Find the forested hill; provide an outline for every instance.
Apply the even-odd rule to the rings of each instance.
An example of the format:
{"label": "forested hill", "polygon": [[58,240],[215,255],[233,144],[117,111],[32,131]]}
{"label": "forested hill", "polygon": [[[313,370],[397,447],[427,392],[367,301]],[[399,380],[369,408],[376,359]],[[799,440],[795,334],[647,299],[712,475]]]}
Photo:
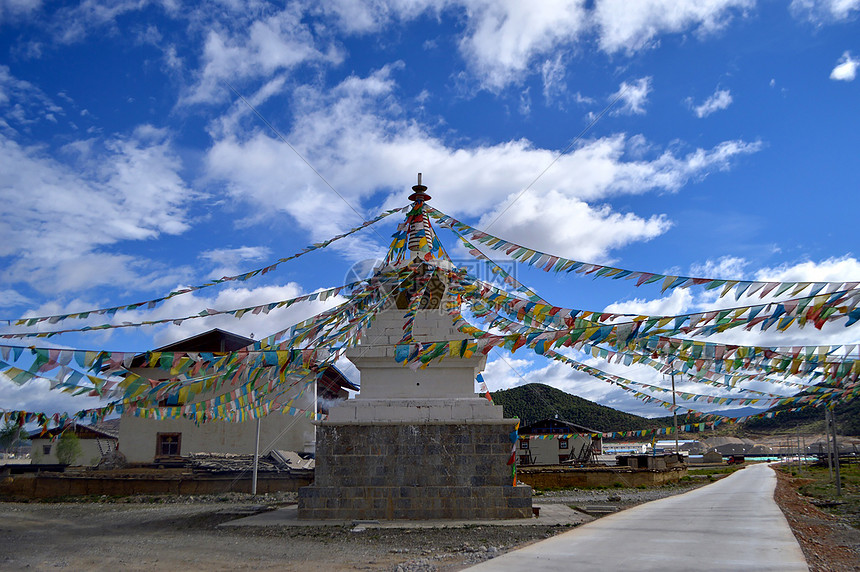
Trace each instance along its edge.
{"label": "forested hill", "polygon": [[[519,417],[522,425],[554,417],[592,429],[605,432],[644,429],[655,427],[668,427],[672,425],[672,416],[667,416],[650,419],[622,412],[584,399],[543,384],[534,383],[491,393],[494,403],[504,406],[505,417]],[[743,435],[747,433],[760,434],[772,434],[795,430],[820,432],[824,430],[824,409],[819,407],[783,412],[770,419],[751,420],[739,425],[722,425],[721,430],[724,434]],[[860,399],[855,399],[847,403],[838,405],[835,410],[839,434],[860,437]],[[678,415],[678,425],[701,422],[700,418]],[[774,410],[787,409],[791,406],[777,406]]]}
{"label": "forested hill", "polygon": [[[807,408],[796,411],[784,411],[769,419],[763,419],[751,420],[743,424],[744,428],[752,431],[763,432],[772,432],[778,430],[793,430],[797,429],[811,431],[824,431],[824,406],[813,408]],[[837,405],[834,410],[838,432],[843,435],[860,436],[860,399],[856,398],[846,403]],[[789,410],[791,406],[776,406],[773,411]],[[802,392],[797,395],[803,395],[808,392]]]}
{"label": "forested hill", "polygon": [[657,426],[657,421],[619,411],[564,392],[558,389],[543,384],[533,383],[506,390],[490,392],[495,404],[504,406],[505,417],[519,417],[522,426],[558,415],[559,419],[599,431],[616,431],[642,429]]}

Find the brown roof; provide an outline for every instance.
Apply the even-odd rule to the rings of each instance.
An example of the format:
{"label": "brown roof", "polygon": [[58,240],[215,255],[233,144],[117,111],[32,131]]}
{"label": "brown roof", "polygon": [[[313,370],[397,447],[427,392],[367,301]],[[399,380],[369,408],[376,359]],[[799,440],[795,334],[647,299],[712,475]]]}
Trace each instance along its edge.
{"label": "brown roof", "polygon": [[[118,439],[118,434],[95,427],[97,426],[80,425],[73,426],[74,434],[81,439]],[[56,427],[48,430],[43,433],[39,430],[34,431],[29,434],[29,439],[52,438],[61,434],[65,431],[71,429],[67,428]]]}
{"label": "brown roof", "polygon": [[[216,328],[205,332],[180,340],[153,350],[157,352],[230,352],[238,350],[253,344],[254,340]],[[144,365],[144,354],[136,355],[130,367],[139,367]]]}
{"label": "brown roof", "polygon": [[[153,350],[159,352],[232,352],[246,347],[256,343],[252,339],[216,328],[206,332],[169,344]],[[330,364],[319,381],[324,389],[336,394],[339,387],[357,392],[360,388],[348,380],[339,369]],[[134,358],[130,367],[140,367],[145,365],[145,354],[140,354]]]}

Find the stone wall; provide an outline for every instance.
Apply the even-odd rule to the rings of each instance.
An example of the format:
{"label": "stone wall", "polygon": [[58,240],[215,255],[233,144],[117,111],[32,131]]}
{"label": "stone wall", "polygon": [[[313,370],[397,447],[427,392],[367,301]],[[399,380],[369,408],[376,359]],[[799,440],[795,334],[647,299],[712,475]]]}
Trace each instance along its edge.
{"label": "stone wall", "polygon": [[524,467],[518,469],[518,479],[536,489],[547,489],[579,488],[656,486],[668,483],[676,483],[683,477],[687,475],[687,467],[682,467],[664,470],[635,469],[626,467],[580,468],[558,467]]}
{"label": "stone wall", "polygon": [[512,446],[508,436],[516,420],[501,420],[494,422],[408,424],[395,422],[366,424],[322,424],[318,429],[315,484],[299,490],[299,518],[308,520],[327,519],[438,519],[523,518],[531,516],[531,488],[512,486],[511,469],[506,463]]}
{"label": "stone wall", "polygon": [[[228,492],[251,492],[251,477],[249,473],[236,480],[236,475],[200,476],[166,470],[159,474],[93,475],[88,476],[53,473],[28,474],[0,477],[0,500],[24,500],[45,499],[76,496],[126,496],[140,494],[212,494]],[[311,478],[282,475],[258,475],[257,494],[284,491],[294,491],[311,483]]]}

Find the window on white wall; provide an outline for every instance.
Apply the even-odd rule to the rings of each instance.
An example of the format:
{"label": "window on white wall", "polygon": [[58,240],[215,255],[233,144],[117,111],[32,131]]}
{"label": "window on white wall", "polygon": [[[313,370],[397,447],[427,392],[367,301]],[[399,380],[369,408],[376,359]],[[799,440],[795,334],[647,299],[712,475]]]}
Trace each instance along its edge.
{"label": "window on white wall", "polygon": [[156,456],[162,457],[165,456],[176,456],[180,455],[181,433],[158,433],[157,437]]}

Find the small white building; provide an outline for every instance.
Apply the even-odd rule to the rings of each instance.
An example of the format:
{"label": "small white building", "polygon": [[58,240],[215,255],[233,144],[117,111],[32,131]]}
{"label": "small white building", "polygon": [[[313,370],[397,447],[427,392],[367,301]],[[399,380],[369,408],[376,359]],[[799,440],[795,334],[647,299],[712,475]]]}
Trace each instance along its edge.
{"label": "small white building", "polygon": [[648,443],[626,442],[612,442],[603,444],[603,454],[606,455],[631,454],[642,454],[646,453],[648,449]]}
{"label": "small white building", "polygon": [[569,422],[558,419],[548,419],[524,426],[519,428],[519,440],[517,446],[517,460],[519,465],[553,465],[577,461],[586,462],[602,452],[602,437],[601,432]]}
{"label": "small white building", "polygon": [[31,464],[59,464],[60,462],[57,456],[57,449],[61,436],[64,431],[73,433],[78,439],[81,451],[71,464],[77,466],[93,466],[97,465],[102,456],[117,449],[118,435],[114,428],[116,424],[109,421],[97,426],[75,425],[69,428],[54,428],[45,432],[37,431],[30,433],[31,449]]}
{"label": "small white building", "polygon": [[[119,447],[129,463],[151,463],[166,462],[193,453],[254,453],[257,420],[237,422],[214,420],[199,424],[187,418],[155,419],[135,416],[131,413],[123,413],[119,430]],[[314,452],[314,429],[311,420],[302,414],[290,415],[276,410],[260,420],[260,455],[275,449],[302,452]],[[251,339],[217,329],[209,331],[154,350],[160,352],[233,352],[254,343]],[[330,365],[316,383],[319,403],[348,399],[348,390],[359,390],[336,368]],[[161,368],[146,367],[142,355],[131,363],[129,370],[137,374],[159,382],[170,378],[169,373]],[[297,408],[312,411],[314,406],[314,391],[310,388],[295,403]],[[220,389],[197,394],[190,403],[204,401],[236,388],[223,385]],[[174,395],[159,406],[180,406],[186,404]],[[320,413],[327,413],[326,407],[320,407]]]}

